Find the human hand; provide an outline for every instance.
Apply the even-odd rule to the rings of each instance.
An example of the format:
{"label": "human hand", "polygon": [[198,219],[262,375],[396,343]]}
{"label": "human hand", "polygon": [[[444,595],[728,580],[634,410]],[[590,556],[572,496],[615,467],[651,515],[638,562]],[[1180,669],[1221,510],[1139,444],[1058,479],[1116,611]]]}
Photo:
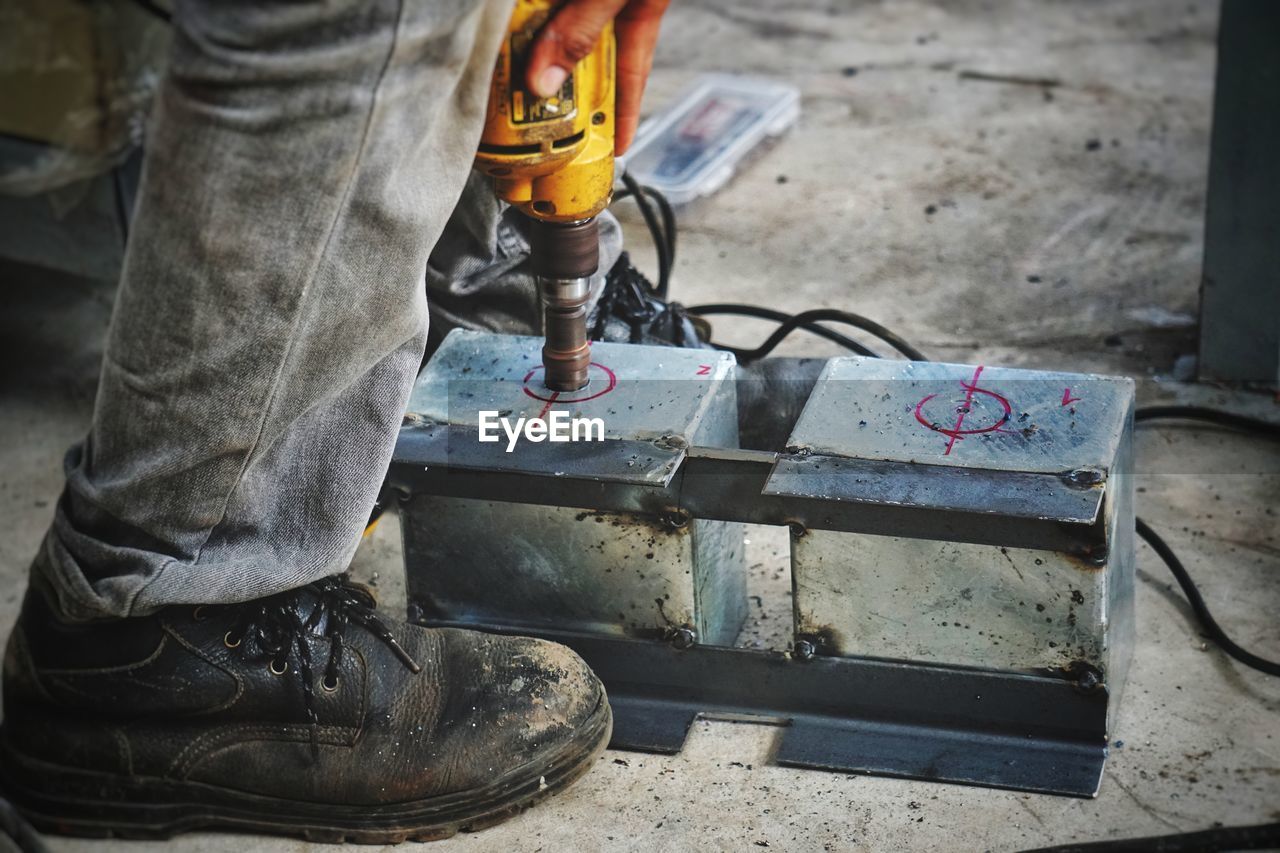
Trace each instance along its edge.
{"label": "human hand", "polygon": [[607,23],[613,20],[617,47],[615,125],[615,155],[622,155],[631,144],[639,123],[641,98],[651,66],[662,17],[671,0],[569,0],[560,7],[535,38],[528,60],[526,84],[540,97],[549,97],[557,93],[566,78],[577,63],[591,53]]}

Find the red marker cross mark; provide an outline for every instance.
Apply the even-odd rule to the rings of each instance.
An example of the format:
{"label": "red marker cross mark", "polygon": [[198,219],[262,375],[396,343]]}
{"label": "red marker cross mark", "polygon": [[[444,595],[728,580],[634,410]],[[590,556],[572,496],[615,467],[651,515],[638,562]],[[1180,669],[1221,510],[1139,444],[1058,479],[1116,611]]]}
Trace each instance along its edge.
{"label": "red marker cross mark", "polygon": [[[931,394],[921,399],[915,408],[915,416],[917,421],[929,429],[948,436],[949,440],[944,451],[944,455],[950,455],[957,441],[967,436],[998,431],[1008,422],[1011,416],[1011,406],[1005,397],[995,392],[979,387],[977,383],[985,367],[980,365],[976,368],[972,379],[967,382],[961,379],[960,384],[965,390],[964,400],[956,409],[957,416],[954,426],[950,428],[943,427],[926,417],[924,413],[925,406],[940,394]],[[964,428],[965,418],[973,409],[975,395],[983,395],[995,401],[1001,411],[1000,415],[993,423],[976,428]]]}

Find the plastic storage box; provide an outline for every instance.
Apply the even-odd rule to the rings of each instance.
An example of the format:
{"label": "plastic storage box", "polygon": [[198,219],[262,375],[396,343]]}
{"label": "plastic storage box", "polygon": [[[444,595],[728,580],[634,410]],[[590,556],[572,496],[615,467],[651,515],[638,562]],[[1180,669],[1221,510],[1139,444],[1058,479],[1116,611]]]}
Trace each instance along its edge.
{"label": "plastic storage box", "polygon": [[683,204],[715,192],[729,180],[749,154],[766,141],[786,131],[799,116],[799,91],[794,87],[774,81],[728,75],[705,75],[680,99],[642,124],[635,144],[625,158],[626,170],[639,181],[662,192],[672,204]]}

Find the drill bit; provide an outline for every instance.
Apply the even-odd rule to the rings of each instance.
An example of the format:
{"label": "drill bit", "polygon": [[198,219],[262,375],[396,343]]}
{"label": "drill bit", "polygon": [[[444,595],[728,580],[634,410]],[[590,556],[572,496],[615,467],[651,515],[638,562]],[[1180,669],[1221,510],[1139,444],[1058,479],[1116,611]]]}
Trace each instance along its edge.
{"label": "drill bit", "polygon": [[587,337],[587,302],[590,294],[591,278],[597,271],[599,263],[598,224],[595,217],[575,223],[557,223],[534,220],[531,236],[532,263],[543,311],[545,343],[542,351],[545,385],[553,391],[576,391],[587,385],[590,353]]}

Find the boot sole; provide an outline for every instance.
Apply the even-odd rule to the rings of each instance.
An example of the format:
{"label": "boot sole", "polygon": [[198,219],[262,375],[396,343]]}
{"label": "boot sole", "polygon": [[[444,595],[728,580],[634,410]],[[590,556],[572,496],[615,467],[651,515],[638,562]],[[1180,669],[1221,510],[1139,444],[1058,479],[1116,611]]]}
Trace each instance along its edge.
{"label": "boot sole", "polygon": [[408,841],[433,841],[487,828],[516,816],[581,778],[605,751],[612,733],[612,713],[603,692],[598,707],[583,725],[578,742],[592,744],[584,753],[567,750],[537,773],[526,766],[481,789],[408,803],[362,806],[343,806],[272,798],[199,783],[85,771],[23,757],[4,737],[0,746],[0,789],[39,832],[80,837],[161,840],[196,830],[217,830],[288,836],[325,843],[393,844]]}

